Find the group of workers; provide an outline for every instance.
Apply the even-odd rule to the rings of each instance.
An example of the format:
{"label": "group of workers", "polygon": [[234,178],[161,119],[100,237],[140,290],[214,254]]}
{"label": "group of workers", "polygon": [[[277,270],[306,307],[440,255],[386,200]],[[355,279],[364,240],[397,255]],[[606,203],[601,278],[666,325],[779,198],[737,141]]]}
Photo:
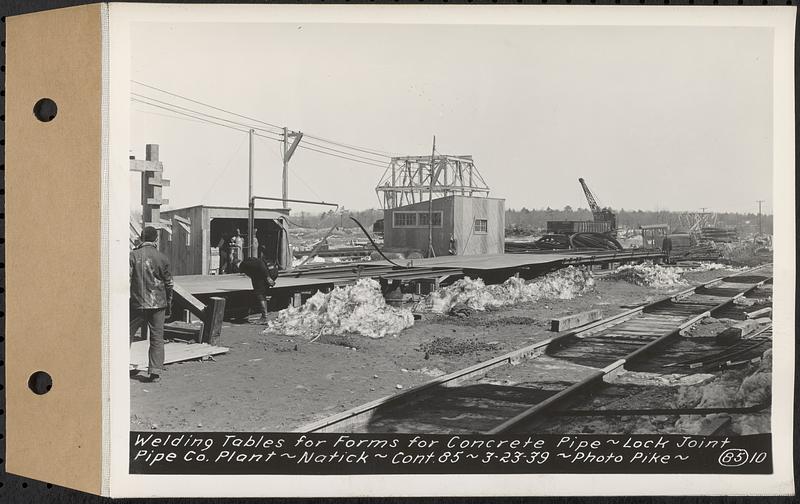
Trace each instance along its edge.
{"label": "group of workers", "polygon": [[[247,257],[247,248],[244,237],[238,227],[232,234],[223,234],[217,245],[219,253],[219,263],[218,274],[240,273],[240,263]],[[257,252],[253,255],[261,259],[266,253],[264,246],[259,246],[257,235],[258,229],[253,229],[252,248]]]}
{"label": "group of workers", "polygon": [[[164,369],[164,320],[171,317],[174,284],[167,256],[158,250],[159,233],[156,228],[147,225],[142,232],[140,243],[130,252],[129,259],[130,294],[130,339],[140,328],[144,336],[149,329],[148,374],[148,381],[154,382],[159,380]],[[274,285],[279,273],[279,267],[267,259],[263,253],[256,257],[243,258],[243,240],[238,228],[229,243],[233,243],[233,255],[227,256],[228,263],[235,271],[248,276],[251,280],[254,294],[259,304],[261,316],[255,323],[264,324],[267,320],[267,290]]]}

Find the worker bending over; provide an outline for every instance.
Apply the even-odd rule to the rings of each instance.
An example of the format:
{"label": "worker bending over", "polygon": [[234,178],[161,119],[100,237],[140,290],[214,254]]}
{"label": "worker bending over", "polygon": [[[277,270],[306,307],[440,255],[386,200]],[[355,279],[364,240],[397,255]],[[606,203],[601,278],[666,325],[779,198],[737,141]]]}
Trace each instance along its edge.
{"label": "worker bending over", "polygon": [[278,276],[279,269],[276,265],[262,256],[261,258],[251,257],[244,259],[239,266],[239,272],[248,276],[251,280],[254,293],[259,303],[261,311],[261,318],[254,323],[263,324],[267,322],[267,302],[266,295],[269,288],[273,287]]}

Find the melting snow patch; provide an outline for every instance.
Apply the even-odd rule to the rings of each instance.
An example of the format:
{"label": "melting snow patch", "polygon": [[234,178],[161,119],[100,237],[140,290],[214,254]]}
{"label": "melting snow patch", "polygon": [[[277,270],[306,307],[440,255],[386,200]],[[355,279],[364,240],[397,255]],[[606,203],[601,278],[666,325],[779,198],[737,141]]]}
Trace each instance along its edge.
{"label": "melting snow patch", "polygon": [[514,277],[508,278],[503,284],[486,286],[482,279],[464,278],[430,295],[425,302],[427,310],[436,313],[448,313],[453,306],[460,304],[474,310],[480,311],[544,299],[573,299],[594,287],[594,277],[589,269],[570,266],[529,281]]}
{"label": "melting snow patch", "polygon": [[[682,387],[679,391],[676,402],[678,407],[697,408],[730,407],[744,407],[769,403],[771,399],[771,383],[772,379],[771,366],[771,350],[767,350],[757,368],[747,372],[736,370],[726,372],[710,383],[698,386]],[[733,415],[731,429],[735,433],[740,435],[768,432],[770,428],[769,411],[747,415]],[[702,416],[695,415],[683,417],[676,423],[676,429],[690,434],[699,432],[703,425],[709,421]]]}
{"label": "melting snow patch", "polygon": [[338,335],[348,333],[355,333],[372,338],[380,338],[390,335],[395,335],[404,329],[413,326],[414,320],[411,310],[387,306],[382,295],[378,282],[372,279],[361,279],[354,285],[335,289],[329,293],[318,292],[299,307],[290,307],[279,312],[277,318],[269,323],[265,333],[277,333],[294,336],[303,336],[310,339],[322,335]]}
{"label": "melting snow patch", "polygon": [[650,262],[645,262],[641,264],[631,265],[622,265],[609,275],[610,278],[629,282],[639,286],[652,287],[660,289],[665,289],[688,285],[679,275],[684,271],[680,268],[674,267],[666,267]]}

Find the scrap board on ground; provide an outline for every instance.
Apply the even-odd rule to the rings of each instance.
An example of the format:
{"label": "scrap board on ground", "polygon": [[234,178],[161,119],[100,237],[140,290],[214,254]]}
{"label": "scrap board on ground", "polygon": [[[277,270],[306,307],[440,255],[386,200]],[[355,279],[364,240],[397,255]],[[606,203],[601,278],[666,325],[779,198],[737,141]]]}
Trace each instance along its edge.
{"label": "scrap board on ground", "polygon": [[[164,363],[167,364],[178,362],[203,358],[228,352],[229,348],[217,346],[213,346],[205,343],[187,343],[171,341],[165,343],[164,349],[165,355]],[[130,349],[130,370],[147,370],[148,366],[148,360],[149,342],[146,340],[132,342]]]}

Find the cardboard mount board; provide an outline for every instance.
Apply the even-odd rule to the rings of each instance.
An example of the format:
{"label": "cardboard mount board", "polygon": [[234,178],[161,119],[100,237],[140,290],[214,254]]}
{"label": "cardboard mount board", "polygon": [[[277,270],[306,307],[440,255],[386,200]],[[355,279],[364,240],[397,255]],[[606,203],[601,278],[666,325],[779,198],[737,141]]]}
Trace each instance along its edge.
{"label": "cardboard mount board", "polygon": [[[7,471],[96,494],[101,493],[103,470],[103,316],[101,235],[104,223],[102,199],[103,171],[103,20],[107,6],[96,4],[7,18],[6,184],[10,189],[6,196],[7,305],[6,328]],[[44,97],[53,100],[57,107],[56,117],[46,123],[33,114],[34,105]],[[34,394],[27,384],[35,372],[46,372],[52,379],[52,389],[41,395]],[[32,235],[56,238],[59,246],[36,239]]]}

